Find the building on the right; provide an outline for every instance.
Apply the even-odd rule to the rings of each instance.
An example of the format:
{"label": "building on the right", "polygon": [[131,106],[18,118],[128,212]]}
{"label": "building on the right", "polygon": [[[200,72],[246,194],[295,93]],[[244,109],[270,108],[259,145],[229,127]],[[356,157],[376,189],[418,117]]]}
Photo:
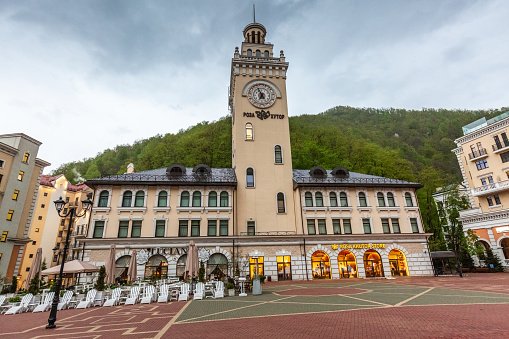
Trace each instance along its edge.
{"label": "building on the right", "polygon": [[455,140],[458,147],[452,150],[456,155],[464,181],[463,185],[467,186],[472,208],[460,212],[460,218],[465,232],[469,229],[473,229],[479,238],[479,243],[486,248],[491,248],[504,262],[504,266],[509,266],[509,131],[509,111],[491,119],[482,118],[463,127],[463,136]]}

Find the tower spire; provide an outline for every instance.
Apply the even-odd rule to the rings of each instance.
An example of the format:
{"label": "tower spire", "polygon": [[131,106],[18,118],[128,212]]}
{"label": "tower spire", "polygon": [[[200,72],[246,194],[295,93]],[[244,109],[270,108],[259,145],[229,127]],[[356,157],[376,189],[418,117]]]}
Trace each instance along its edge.
{"label": "tower spire", "polygon": [[253,23],[256,23],[255,14],[255,4],[253,4]]}

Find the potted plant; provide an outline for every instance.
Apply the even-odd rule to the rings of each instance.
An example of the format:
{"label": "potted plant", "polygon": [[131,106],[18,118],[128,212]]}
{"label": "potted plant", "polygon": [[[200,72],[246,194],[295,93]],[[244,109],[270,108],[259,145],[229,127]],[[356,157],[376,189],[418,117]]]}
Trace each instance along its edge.
{"label": "potted plant", "polygon": [[228,291],[228,295],[231,296],[235,296],[235,285],[233,283],[229,282],[226,284],[226,288]]}

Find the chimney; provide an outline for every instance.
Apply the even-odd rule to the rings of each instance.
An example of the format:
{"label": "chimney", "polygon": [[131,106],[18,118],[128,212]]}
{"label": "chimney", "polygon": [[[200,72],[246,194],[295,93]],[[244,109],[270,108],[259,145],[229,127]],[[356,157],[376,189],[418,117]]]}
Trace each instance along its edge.
{"label": "chimney", "polygon": [[129,173],[133,173],[134,171],[134,165],[135,164],[131,163],[127,166],[127,171],[128,175]]}

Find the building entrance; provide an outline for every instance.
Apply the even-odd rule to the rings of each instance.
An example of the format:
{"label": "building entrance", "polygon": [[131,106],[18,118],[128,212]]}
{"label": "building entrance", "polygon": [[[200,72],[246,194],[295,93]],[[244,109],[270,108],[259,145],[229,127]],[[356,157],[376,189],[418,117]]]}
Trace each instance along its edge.
{"label": "building entrance", "polygon": [[365,252],[364,257],[364,262],[366,277],[383,277],[384,275],[383,267],[381,258],[379,254],[379,253],[374,250],[369,250]]}
{"label": "building entrance", "polygon": [[289,256],[277,256],[278,277],[278,281],[287,280],[292,280],[291,269],[291,257]]}
{"label": "building entrance", "polygon": [[340,278],[358,278],[357,271],[357,266],[356,259],[353,253],[349,251],[345,250],[339,253],[338,258],[338,262],[340,274]]}
{"label": "building entrance", "polygon": [[311,264],[312,264],[313,279],[331,279],[330,261],[329,256],[325,253],[320,251],[316,251],[312,256],[312,260]]}
{"label": "building entrance", "polygon": [[391,275],[394,276],[408,276],[408,267],[405,255],[402,251],[394,249],[389,254],[389,260],[391,271]]}

